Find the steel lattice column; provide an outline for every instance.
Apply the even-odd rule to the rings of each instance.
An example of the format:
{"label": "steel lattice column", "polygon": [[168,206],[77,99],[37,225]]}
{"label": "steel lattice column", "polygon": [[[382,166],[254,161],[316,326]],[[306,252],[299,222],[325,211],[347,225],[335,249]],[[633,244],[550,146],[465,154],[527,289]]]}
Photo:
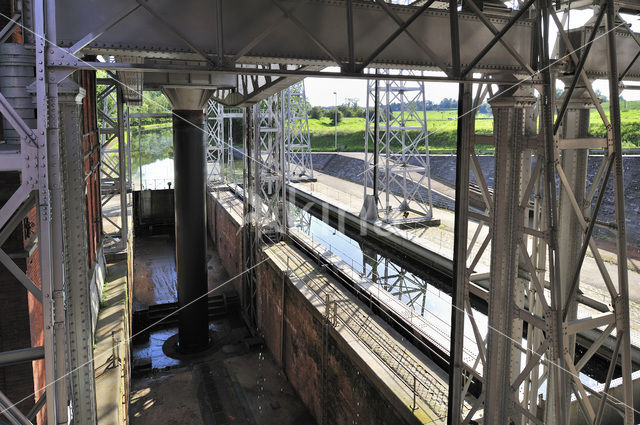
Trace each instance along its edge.
{"label": "steel lattice column", "polygon": [[89,262],[87,256],[87,200],[84,189],[81,116],[81,103],[86,91],[67,78],[59,88],[61,155],[64,166],[62,175],[64,211],[63,216],[66,299],[70,354],[70,369],[74,371],[70,376],[75,418],[76,423],[96,424],[95,377],[93,363],[93,336],[90,287],[87,281],[90,274]]}
{"label": "steel lattice column", "polygon": [[232,184],[236,184],[234,161],[233,128],[233,119],[243,119],[243,114],[236,108],[229,108],[211,99],[207,104],[207,136],[208,140],[207,151],[207,178],[208,182],[212,182],[223,181]]}
{"label": "steel lattice column", "polygon": [[284,109],[282,105],[283,100],[282,93],[266,99],[254,106],[255,144],[254,160],[256,169],[255,180],[255,187],[258,194],[256,201],[265,205],[265,209],[256,207],[258,231],[275,240],[287,232],[286,189],[284,132]]}
{"label": "steel lattice column", "polygon": [[523,139],[525,135],[524,128],[524,107],[534,107],[535,98],[512,93],[507,93],[491,101],[494,116],[495,169],[491,254],[490,287],[488,327],[485,416],[486,423],[507,424],[512,414],[511,380],[520,372],[519,362],[512,359],[520,357],[520,352],[513,349],[513,341],[520,342],[522,331],[518,332],[519,327],[514,325],[517,292],[522,292],[518,286],[518,245],[522,220],[520,208]]}
{"label": "steel lattice column", "polygon": [[[126,249],[128,234],[128,196],[127,150],[126,129],[128,125],[123,98],[122,87],[111,79],[98,79],[97,84],[102,86],[103,90],[97,95],[97,107],[100,141],[100,157],[101,163],[100,170],[101,202],[103,223],[110,223],[115,230],[105,234],[105,252],[118,252]],[[105,208],[113,200],[117,201],[117,209],[119,216],[119,221]]]}

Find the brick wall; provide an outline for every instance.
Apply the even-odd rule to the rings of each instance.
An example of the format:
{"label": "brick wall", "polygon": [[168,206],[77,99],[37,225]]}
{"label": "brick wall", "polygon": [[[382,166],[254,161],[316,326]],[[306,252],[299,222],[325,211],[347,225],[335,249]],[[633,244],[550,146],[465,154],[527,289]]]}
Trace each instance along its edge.
{"label": "brick wall", "polygon": [[[233,219],[228,211],[210,194],[207,195],[207,216],[209,232],[226,271],[229,276],[238,276],[242,271],[242,235],[239,231],[239,226]],[[242,278],[238,277],[233,280],[232,284],[240,296],[242,296]]]}
{"label": "brick wall", "polygon": [[[30,326],[31,346],[44,346],[43,314],[42,303],[38,300],[30,293],[28,293],[28,303],[30,322]],[[40,257],[37,244],[27,259],[26,264],[26,275],[41,289]],[[43,359],[32,362],[33,376],[33,386],[37,401],[44,393],[44,388],[46,384],[45,372],[45,363]],[[33,239],[37,234],[37,210],[35,207],[27,214],[26,221],[23,222],[23,233],[24,243],[27,248],[33,243]],[[46,409],[42,408],[37,418],[38,424],[46,424]],[[28,226],[29,230],[25,230]]]}
{"label": "brick wall", "polygon": [[[258,325],[269,350],[284,369],[285,374],[300,398],[317,422],[339,425],[349,425],[355,423],[378,425],[407,423],[383,395],[385,390],[359,369],[364,370],[363,360],[336,332],[329,332],[323,337],[323,316],[275,265],[272,261],[260,262],[266,258],[262,252],[257,269],[257,297]],[[234,276],[242,270],[241,241],[237,223],[225,208],[229,201],[219,201],[209,194],[208,199],[208,218],[216,221],[209,224],[209,231],[229,275]],[[325,347],[326,377],[326,388],[322,380],[323,347]],[[285,317],[284,332],[281,332],[283,305],[283,287]],[[236,289],[241,294],[241,279]],[[326,397],[326,409],[323,403],[322,396]]]}

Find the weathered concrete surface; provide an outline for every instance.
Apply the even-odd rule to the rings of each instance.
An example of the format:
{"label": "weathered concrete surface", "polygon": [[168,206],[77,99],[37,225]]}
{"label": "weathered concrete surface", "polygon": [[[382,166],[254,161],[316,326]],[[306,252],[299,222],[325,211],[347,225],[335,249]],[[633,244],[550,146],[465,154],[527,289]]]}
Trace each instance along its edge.
{"label": "weathered concrete surface", "polygon": [[128,393],[129,383],[128,368],[125,361],[128,357],[129,317],[128,268],[126,259],[108,264],[102,306],[99,312],[95,336],[94,358],[97,411],[98,425],[117,425],[125,423],[128,415]]}
{"label": "weathered concrete surface", "polygon": [[166,235],[138,236],[134,239],[135,246],[134,255],[134,279],[133,292],[135,301],[148,305],[171,303],[177,301],[174,244],[170,236]]}
{"label": "weathered concrete surface", "polygon": [[143,424],[156,425],[160,424],[173,425],[185,424],[204,425],[200,412],[200,408],[197,402],[197,389],[193,383],[193,377],[191,373],[187,372],[182,373],[176,371],[172,372],[164,372],[158,375],[135,380],[132,386],[131,407],[131,424]]}
{"label": "weathered concrete surface", "polygon": [[[135,238],[134,260],[133,297],[136,302],[150,306],[177,302],[177,292],[176,283],[177,279],[175,265],[175,243],[172,238],[171,234],[160,234],[139,236]],[[216,286],[228,279],[228,275],[224,267],[218,266],[222,263],[216,248],[209,240],[207,250],[208,288],[212,296],[230,290],[229,286],[215,290]]]}
{"label": "weathered concrete surface", "polygon": [[316,425],[314,421],[270,355],[266,350],[248,351],[241,342],[248,334],[245,327],[229,329],[228,323],[216,323],[215,329],[226,329],[214,335],[216,349],[205,356],[186,362],[184,366],[171,367],[134,379],[132,386],[131,407],[131,425],[180,425],[184,424],[205,425],[233,424],[238,425]]}

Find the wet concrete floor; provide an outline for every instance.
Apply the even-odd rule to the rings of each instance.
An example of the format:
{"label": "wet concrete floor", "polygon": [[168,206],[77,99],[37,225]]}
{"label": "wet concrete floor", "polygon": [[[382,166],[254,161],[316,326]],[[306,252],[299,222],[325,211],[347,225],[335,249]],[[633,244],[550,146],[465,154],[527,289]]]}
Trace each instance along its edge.
{"label": "wet concrete floor", "polygon": [[[207,352],[199,356],[178,360],[165,355],[162,348],[166,340],[177,333],[177,327],[154,330],[146,343],[132,345],[133,369],[129,416],[131,425],[176,425],[180,424],[209,425],[231,424],[264,425],[314,425],[314,421],[261,341],[252,337],[238,311],[234,311],[222,319],[211,321],[209,327],[213,334],[213,345]],[[139,236],[135,239],[134,254],[134,302],[149,305],[177,302],[174,239],[168,234]],[[209,287],[211,294],[233,291],[232,285],[223,285],[229,278],[210,240],[208,251]]]}
{"label": "wet concrete floor", "polygon": [[131,386],[130,421],[132,425],[184,424],[207,425],[233,424],[262,425],[315,425],[314,421],[263,344],[255,342],[237,314],[211,323],[210,327],[214,332],[214,344],[207,354],[188,360],[169,359],[162,351],[161,347],[167,337],[175,334],[176,328],[154,332],[151,336],[152,348],[145,350],[133,349],[134,365],[141,357],[150,356],[153,369],[141,372],[134,366],[134,377]]}
{"label": "wet concrete floor", "polygon": [[[175,258],[175,240],[171,233],[166,234],[136,236],[134,240],[134,278],[133,293],[135,302],[149,306],[177,302]],[[209,239],[207,248],[208,274],[209,280],[208,285],[212,295],[219,293],[215,288],[228,280],[228,276],[216,251]],[[229,290],[230,285],[221,288],[222,292]]]}

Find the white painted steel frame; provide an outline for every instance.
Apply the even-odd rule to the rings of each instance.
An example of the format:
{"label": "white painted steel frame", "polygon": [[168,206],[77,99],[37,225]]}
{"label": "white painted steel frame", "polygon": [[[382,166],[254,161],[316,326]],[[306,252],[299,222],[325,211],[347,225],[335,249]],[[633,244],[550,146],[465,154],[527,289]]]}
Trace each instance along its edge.
{"label": "white painted steel frame", "polygon": [[[366,197],[368,185],[373,188],[373,193],[378,205],[380,217],[383,221],[396,224],[417,223],[432,219],[433,213],[425,89],[425,83],[400,80],[405,75],[416,75],[415,72],[405,71],[398,74],[399,81],[388,80],[384,81],[368,80],[366,115],[364,189]],[[399,105],[399,111],[392,110],[392,105]],[[376,74],[390,74],[385,71],[376,71]]]}

